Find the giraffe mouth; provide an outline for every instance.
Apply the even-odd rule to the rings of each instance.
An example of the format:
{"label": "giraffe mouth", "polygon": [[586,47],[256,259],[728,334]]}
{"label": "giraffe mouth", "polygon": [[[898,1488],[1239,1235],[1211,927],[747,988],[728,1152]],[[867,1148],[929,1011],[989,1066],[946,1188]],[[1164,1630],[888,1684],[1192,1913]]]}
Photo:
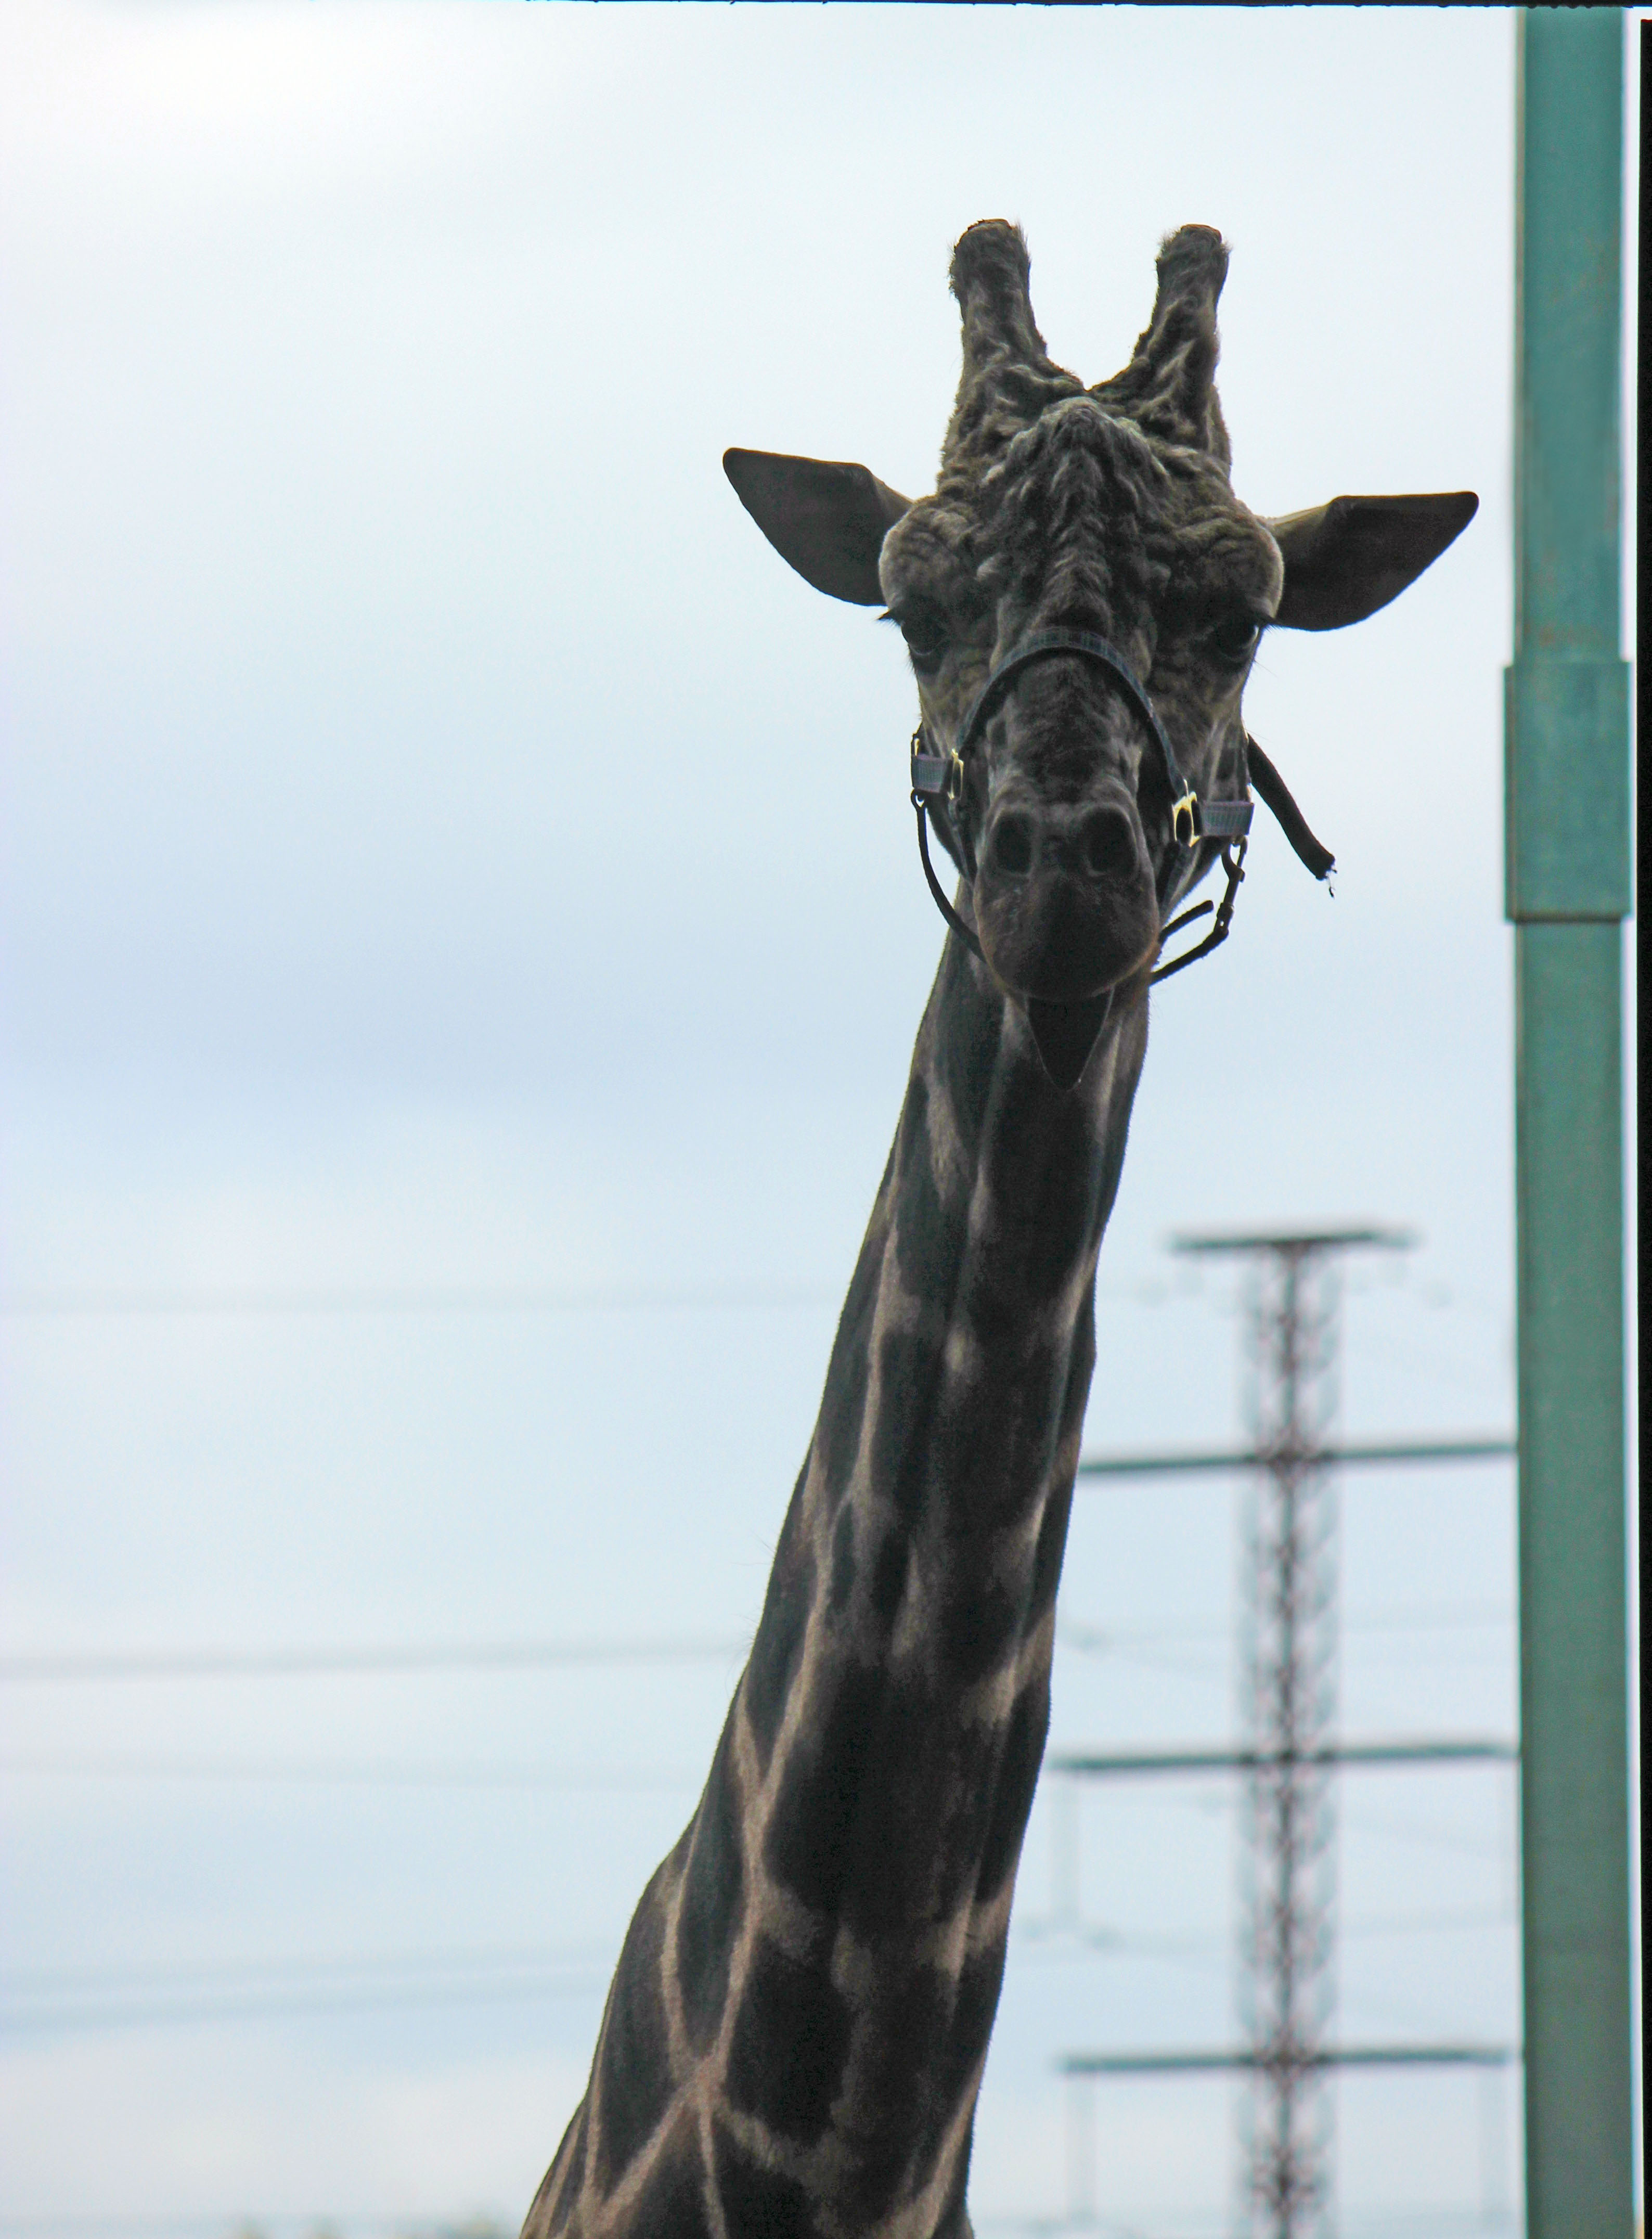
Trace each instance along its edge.
{"label": "giraffe mouth", "polygon": [[1053,1087],[1065,1095],[1079,1082],[1110,1016],[1116,990],[1110,988],[1097,995],[1065,1002],[1025,998],[1023,1007],[1043,1069]]}

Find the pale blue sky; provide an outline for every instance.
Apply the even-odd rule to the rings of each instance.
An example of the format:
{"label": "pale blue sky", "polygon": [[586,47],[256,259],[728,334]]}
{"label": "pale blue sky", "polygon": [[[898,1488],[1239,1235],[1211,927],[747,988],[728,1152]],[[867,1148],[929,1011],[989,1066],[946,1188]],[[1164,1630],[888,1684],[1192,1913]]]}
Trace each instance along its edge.
{"label": "pale blue sky", "polygon": [[[1509,655],[1512,23],[1502,12],[57,4],[5,0],[4,176],[6,1297],[393,1294],[395,1312],[11,1312],[5,1319],[5,1633],[11,1650],[692,1635],[737,1643],[752,1624],[942,935],[914,860],[903,760],[914,698],[896,634],[811,593],[763,544],[720,475],[727,443],[861,459],[897,488],[927,488],[957,370],[949,244],[976,217],[1020,218],[1050,348],[1091,381],[1117,369],[1148,312],[1157,240],[1183,221],[1216,223],[1232,242],[1221,379],[1240,494],[1265,514],[1358,490],[1477,488],[1478,521],[1406,598],[1354,633],[1269,641],[1246,700],[1251,724],[1343,865],[1331,900],[1264,822],[1229,947],[1163,990],[1102,1279],[1092,1448],[1230,1438],[1242,1385],[1231,1283],[1178,1278],[1161,1248],[1171,1229],[1376,1219],[1423,1236],[1398,1279],[1363,1277],[1349,1299],[1345,1424],[1377,1435],[1506,1426],[1510,1418],[1510,940],[1500,914],[1501,667]],[[19,2029],[0,2046],[5,2231],[50,2216],[179,2233],[330,2215],[366,2236],[480,2210],[518,2219],[578,2092],[628,1906],[690,1807],[739,1657],[707,1664],[491,1675],[3,1688],[4,1974],[85,1970],[81,2003],[181,1995],[182,1969],[318,1996],[315,1961],[534,1951],[559,1994],[144,2026]],[[1223,2039],[1231,2030],[1229,1817],[1203,1791],[1085,1804],[1085,1905],[1125,1942],[1078,1963],[1018,1946],[984,2103],[975,2189],[981,2220],[1061,2206],[1059,2050]],[[1348,1797],[1343,2022],[1350,2035],[1501,2036],[1517,2027],[1503,1777],[1426,1775]],[[1344,1711],[1350,1730],[1510,1731],[1509,1476],[1496,1469],[1349,1489]],[[1195,1741],[1228,1730],[1231,1496],[1210,1488],[1086,1494],[1065,1606],[1117,1647],[1061,1657],[1056,1730],[1063,1742]],[[1348,2085],[1342,2175],[1350,2234],[1483,2198],[1483,2116],[1470,2083]],[[1224,2088],[1167,2084],[1103,2109],[1104,2205],[1155,2233],[1216,2229],[1228,2186]],[[547,1791],[155,1776],[157,1765],[541,1765],[579,1778]],[[412,1311],[439,1289],[556,1295],[562,1311]],[[1044,1807],[1029,1838],[1024,1908],[1048,1902]]]}

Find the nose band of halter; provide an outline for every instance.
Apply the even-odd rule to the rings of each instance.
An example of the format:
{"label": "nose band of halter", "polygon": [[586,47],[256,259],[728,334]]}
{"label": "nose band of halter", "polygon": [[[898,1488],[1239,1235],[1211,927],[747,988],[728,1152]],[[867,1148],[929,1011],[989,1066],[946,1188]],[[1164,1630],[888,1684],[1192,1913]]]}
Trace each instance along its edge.
{"label": "nose band of halter", "polygon": [[1033,634],[1017,643],[992,671],[966,716],[952,756],[926,754],[914,748],[912,759],[912,790],[929,801],[945,792],[953,800],[959,798],[965,761],[1010,681],[1029,664],[1052,654],[1076,654],[1108,670],[1145,722],[1158,750],[1170,790],[1171,829],[1178,846],[1189,851],[1203,839],[1231,840],[1248,835],[1253,812],[1250,800],[1202,804],[1185,778],[1146,689],[1117,649],[1094,634],[1056,628]]}

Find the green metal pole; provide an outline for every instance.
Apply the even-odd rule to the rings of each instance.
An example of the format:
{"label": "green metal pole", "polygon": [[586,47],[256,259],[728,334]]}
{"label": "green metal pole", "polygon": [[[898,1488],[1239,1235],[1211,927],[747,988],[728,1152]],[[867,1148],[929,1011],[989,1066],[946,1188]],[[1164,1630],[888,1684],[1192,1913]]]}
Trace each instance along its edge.
{"label": "green metal pole", "polygon": [[1623,16],[1606,9],[1523,10],[1518,19],[1515,661],[1506,678],[1506,912],[1516,926],[1517,1314],[1527,2230],[1530,2239],[1629,2239],[1632,2213],[1620,920],[1629,910],[1628,668],[1619,658],[1619,400]]}

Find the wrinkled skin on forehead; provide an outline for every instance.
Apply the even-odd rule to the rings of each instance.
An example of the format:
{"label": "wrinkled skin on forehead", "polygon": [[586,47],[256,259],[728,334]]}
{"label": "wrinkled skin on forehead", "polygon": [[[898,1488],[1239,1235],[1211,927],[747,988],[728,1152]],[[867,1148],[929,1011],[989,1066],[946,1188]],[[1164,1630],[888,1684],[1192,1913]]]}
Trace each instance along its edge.
{"label": "wrinkled skin on forehead", "polygon": [[[885,538],[879,572],[888,608],[912,643],[925,731],[932,752],[950,749],[996,661],[1031,634],[1056,628],[1089,632],[1111,643],[1144,681],[1200,797],[1229,799],[1241,793],[1241,695],[1260,628],[1275,612],[1284,581],[1283,559],[1270,530],[1232,495],[1223,459],[1157,438],[1073,383],[1073,391],[1004,441],[984,473],[978,455],[950,465],[933,496],[918,501]],[[971,761],[964,812],[989,876],[976,905],[990,959],[1012,991],[1066,1000],[1138,975],[1152,963],[1161,916],[1205,866],[1173,845],[1164,770],[1144,725],[1105,669],[1078,657],[1053,657],[1028,670],[995,712]],[[1043,947],[991,891],[992,836],[1002,817],[1065,809],[1103,820],[1088,845],[1078,842],[1073,896],[1044,911]],[[936,825],[956,860],[963,853],[951,814],[943,807]]]}

